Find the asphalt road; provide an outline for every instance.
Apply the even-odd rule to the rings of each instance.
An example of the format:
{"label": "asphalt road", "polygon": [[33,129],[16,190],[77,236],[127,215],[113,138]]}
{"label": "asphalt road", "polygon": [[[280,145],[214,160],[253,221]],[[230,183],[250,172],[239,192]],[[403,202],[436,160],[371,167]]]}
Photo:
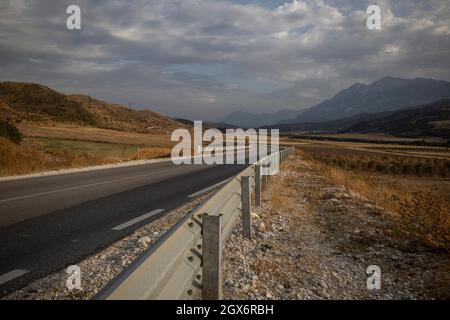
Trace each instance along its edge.
{"label": "asphalt road", "polygon": [[244,169],[246,165],[219,165],[215,166],[197,165],[186,165],[176,166],[170,162],[157,163],[40,177],[11,181],[0,182],[0,295],[12,291],[52,272],[79,261],[84,257],[93,253],[140,227],[162,216],[171,210],[216,187],[222,182]]}

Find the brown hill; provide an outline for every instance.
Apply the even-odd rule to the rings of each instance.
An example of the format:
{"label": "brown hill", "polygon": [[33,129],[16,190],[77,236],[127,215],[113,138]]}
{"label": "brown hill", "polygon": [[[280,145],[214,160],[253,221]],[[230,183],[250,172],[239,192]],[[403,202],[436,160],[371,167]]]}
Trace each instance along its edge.
{"label": "brown hill", "polygon": [[156,134],[166,134],[177,128],[187,126],[149,110],[133,110],[117,104],[113,104],[82,95],[66,95],[55,91],[43,85],[31,83],[3,82],[0,86],[0,119],[8,118],[14,121],[21,121],[47,124],[52,123],[77,124],[78,125],[125,131]]}

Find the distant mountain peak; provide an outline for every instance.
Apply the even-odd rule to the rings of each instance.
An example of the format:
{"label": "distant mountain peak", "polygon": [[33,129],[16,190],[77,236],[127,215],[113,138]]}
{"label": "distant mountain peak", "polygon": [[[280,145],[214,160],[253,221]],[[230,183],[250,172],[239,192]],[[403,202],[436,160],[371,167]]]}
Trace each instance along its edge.
{"label": "distant mountain peak", "polygon": [[305,111],[295,118],[284,121],[281,123],[292,123],[323,122],[351,117],[363,113],[372,114],[387,111],[395,111],[429,103],[442,99],[450,98],[450,82],[425,78],[405,79],[389,76],[387,76],[368,85],[357,83],[337,93],[333,98],[326,100],[315,106]]}
{"label": "distant mountain peak", "polygon": [[354,94],[367,87],[367,85],[358,82],[354,84],[346,89],[339,91],[334,97],[334,98],[339,99],[341,99]]}
{"label": "distant mountain peak", "polygon": [[399,81],[397,80],[404,81],[408,81],[407,79],[401,78],[391,76],[388,76],[384,77],[374,82],[394,81]]}

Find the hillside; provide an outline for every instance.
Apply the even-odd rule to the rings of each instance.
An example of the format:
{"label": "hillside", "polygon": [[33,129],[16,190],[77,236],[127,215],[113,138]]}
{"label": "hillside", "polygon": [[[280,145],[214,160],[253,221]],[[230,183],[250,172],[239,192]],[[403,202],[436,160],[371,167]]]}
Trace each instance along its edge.
{"label": "hillside", "polygon": [[390,111],[371,114],[361,114],[347,118],[324,122],[315,123],[311,122],[291,124],[283,124],[264,127],[266,128],[278,128],[283,132],[302,131],[317,132],[340,133],[379,133],[409,137],[438,137],[446,139],[450,139],[450,99],[443,99],[419,107],[396,111]]}
{"label": "hillside", "polygon": [[373,114],[388,111],[392,111],[419,106],[436,101],[441,99],[450,98],[450,82],[433,80],[434,79],[417,78],[412,80],[387,77],[368,85],[357,83],[350,87],[337,93],[334,97],[319,104],[305,111],[296,117],[282,122],[282,124],[293,123],[324,122],[351,117],[362,113]]}
{"label": "hillside", "polygon": [[293,123],[284,123],[270,126],[266,126],[262,128],[279,128],[282,132],[303,131],[328,132],[332,133],[335,132],[339,132],[346,129],[351,126],[356,124],[362,121],[367,121],[387,116],[395,111],[389,111],[380,113],[370,114],[365,113],[354,116],[347,118],[323,122],[315,122]]}
{"label": "hillside", "polygon": [[418,108],[402,110],[386,115],[381,115],[375,119],[367,120],[359,122],[341,131],[342,132],[375,133],[389,133],[387,134],[415,137],[420,137],[429,136],[450,139],[450,99],[444,99]]}
{"label": "hillside", "polygon": [[14,120],[37,123],[53,123],[70,124],[133,132],[157,134],[166,134],[175,129],[186,126],[180,123],[149,110],[132,110],[120,105],[109,103],[82,95],[65,95],[40,84],[9,82],[2,82],[0,86],[0,119],[8,118]]}

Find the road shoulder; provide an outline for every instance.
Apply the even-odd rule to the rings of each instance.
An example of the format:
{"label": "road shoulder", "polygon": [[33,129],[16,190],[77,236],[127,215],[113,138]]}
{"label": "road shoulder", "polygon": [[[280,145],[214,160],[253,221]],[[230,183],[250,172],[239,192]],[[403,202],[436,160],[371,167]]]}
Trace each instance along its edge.
{"label": "road shoulder", "polygon": [[[448,299],[450,295],[448,291],[449,275],[448,271],[449,261],[448,253],[422,246],[416,242],[413,236],[402,232],[398,225],[401,221],[396,215],[375,206],[357,194],[335,185],[317,174],[299,157],[285,164],[279,175],[271,178],[270,189],[265,193],[262,207],[254,209],[253,227],[256,235],[252,241],[243,238],[240,224],[235,228],[224,250],[224,298],[229,299],[434,299]],[[374,265],[381,269],[381,289],[369,290],[367,286],[367,268]]]}

